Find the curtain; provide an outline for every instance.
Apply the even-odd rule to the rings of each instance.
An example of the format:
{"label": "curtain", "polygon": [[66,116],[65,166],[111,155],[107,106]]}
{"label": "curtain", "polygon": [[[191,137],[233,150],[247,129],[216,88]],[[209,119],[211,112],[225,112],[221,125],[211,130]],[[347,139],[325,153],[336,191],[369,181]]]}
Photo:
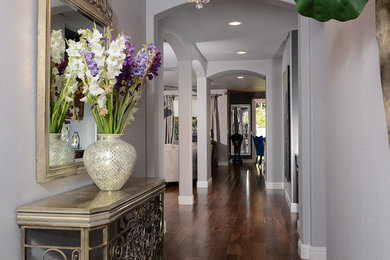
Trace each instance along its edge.
{"label": "curtain", "polygon": [[173,143],[174,129],[174,113],[173,104],[174,96],[164,96],[164,111],[165,131],[165,144],[171,144]]}
{"label": "curtain", "polygon": [[220,125],[219,118],[218,103],[218,99],[219,95],[212,95],[211,98],[211,132],[212,130],[211,136],[212,140],[217,142],[220,143]]}

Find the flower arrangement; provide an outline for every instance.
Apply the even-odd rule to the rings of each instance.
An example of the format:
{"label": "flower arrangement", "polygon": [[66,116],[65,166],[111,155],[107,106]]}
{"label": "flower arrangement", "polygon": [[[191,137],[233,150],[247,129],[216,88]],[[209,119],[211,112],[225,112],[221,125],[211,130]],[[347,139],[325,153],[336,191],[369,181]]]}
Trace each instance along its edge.
{"label": "flower arrangement", "polygon": [[81,35],[79,43],[69,39],[67,53],[69,57],[69,62],[65,71],[65,77],[79,78],[83,83],[83,92],[84,96],[81,101],[89,103],[93,115],[96,122],[99,134],[122,134],[125,128],[134,118],[134,114],[137,110],[136,106],[141,97],[143,87],[147,79],[152,79],[158,75],[158,70],[161,65],[161,54],[153,44],[144,45],[142,49],[137,53],[134,52],[135,47],[130,42],[130,37],[124,34],[119,34],[115,39],[110,32],[113,30],[106,30],[103,36],[96,28],[92,30],[86,29],[81,29],[77,32]]}
{"label": "flower arrangement", "polygon": [[[51,69],[50,84],[50,133],[60,133],[62,129],[64,120],[69,108],[73,103],[75,93],[79,86],[79,82],[76,77],[73,76],[68,65],[66,64],[74,62],[71,58],[69,62],[64,59],[65,47],[65,40],[63,39],[61,30],[53,30],[51,36],[51,52],[50,59],[51,57],[50,65]],[[56,85],[62,75],[62,80],[59,91]]]}

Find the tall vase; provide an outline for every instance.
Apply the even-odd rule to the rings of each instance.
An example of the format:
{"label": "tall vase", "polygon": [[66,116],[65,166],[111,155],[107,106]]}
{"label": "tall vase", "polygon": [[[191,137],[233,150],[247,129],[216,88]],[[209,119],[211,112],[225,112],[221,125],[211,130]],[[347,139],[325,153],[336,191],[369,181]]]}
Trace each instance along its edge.
{"label": "tall vase", "polygon": [[74,150],[68,142],[65,142],[61,140],[61,133],[50,133],[49,152],[49,165],[50,167],[61,166],[73,163],[75,158],[75,152]]}
{"label": "tall vase", "polygon": [[98,134],[98,141],[87,147],[84,154],[84,163],[88,173],[96,185],[102,190],[109,191],[120,190],[127,181],[133,172],[136,161],[136,151],[134,147],[121,139],[122,134]]}

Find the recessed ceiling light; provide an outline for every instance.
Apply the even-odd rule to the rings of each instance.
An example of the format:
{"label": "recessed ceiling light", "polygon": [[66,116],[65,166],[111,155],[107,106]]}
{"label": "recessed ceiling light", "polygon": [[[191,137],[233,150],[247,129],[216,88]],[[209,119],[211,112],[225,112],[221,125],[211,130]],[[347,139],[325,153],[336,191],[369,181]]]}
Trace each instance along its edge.
{"label": "recessed ceiling light", "polygon": [[229,25],[232,26],[238,26],[242,24],[241,22],[237,21],[236,21],[229,22]]}
{"label": "recessed ceiling light", "polygon": [[237,79],[243,79],[245,77],[243,76],[237,76]]}
{"label": "recessed ceiling light", "polygon": [[246,54],[246,52],[244,51],[238,51],[237,54],[242,55]]}

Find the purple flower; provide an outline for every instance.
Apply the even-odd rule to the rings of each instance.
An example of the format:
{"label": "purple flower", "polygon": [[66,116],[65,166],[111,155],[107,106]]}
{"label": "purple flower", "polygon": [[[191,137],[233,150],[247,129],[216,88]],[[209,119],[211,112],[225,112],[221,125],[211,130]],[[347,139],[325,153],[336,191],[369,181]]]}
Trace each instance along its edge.
{"label": "purple flower", "polygon": [[124,85],[128,85],[129,80],[131,80],[132,76],[132,68],[134,63],[134,59],[133,55],[134,55],[135,46],[132,44],[130,42],[131,37],[125,35],[121,36],[124,37],[126,46],[125,50],[123,51],[126,55],[125,59],[122,66],[121,73],[116,77],[117,81],[116,85],[114,89],[114,90],[119,92],[122,86]]}
{"label": "purple flower", "polygon": [[65,61],[62,61],[60,65],[58,67],[59,75],[63,75],[64,72],[67,66],[68,62],[69,61],[63,60]]}
{"label": "purple flower", "polygon": [[151,80],[159,75],[158,72],[159,69],[161,65],[162,54],[156,49],[157,53],[152,65],[150,69],[150,73],[148,75],[148,79]]}
{"label": "purple flower", "polygon": [[147,50],[151,51],[155,48],[153,44],[154,43],[149,43],[148,48],[147,46]]}
{"label": "purple flower", "polygon": [[134,58],[135,66],[134,66],[132,71],[136,77],[143,77],[147,68],[146,64],[149,59],[149,52],[144,50],[142,50],[138,52],[138,53]]}
{"label": "purple flower", "polygon": [[99,73],[97,65],[94,59],[93,58],[94,53],[88,50],[84,50],[84,52],[83,53],[88,66],[88,68],[93,76],[95,76]]}

